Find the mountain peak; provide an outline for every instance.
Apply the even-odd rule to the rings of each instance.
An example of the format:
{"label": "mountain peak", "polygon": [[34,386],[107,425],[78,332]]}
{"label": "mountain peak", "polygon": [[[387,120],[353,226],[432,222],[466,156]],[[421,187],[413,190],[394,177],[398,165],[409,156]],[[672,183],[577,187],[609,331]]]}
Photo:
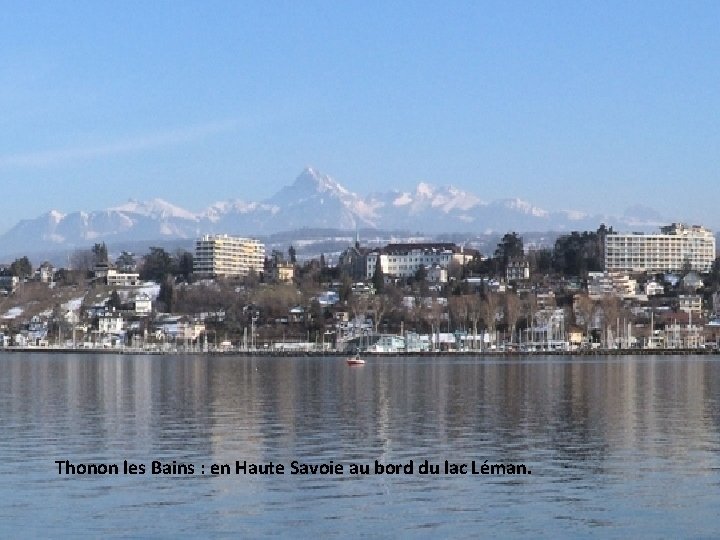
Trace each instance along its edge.
{"label": "mountain peak", "polygon": [[306,167],[296,179],[293,185],[302,188],[306,188],[321,192],[332,192],[340,194],[347,194],[350,192],[329,176],[323,174],[311,167]]}
{"label": "mountain peak", "polygon": [[416,187],[416,194],[419,196],[429,198],[434,195],[435,187],[430,184],[426,182],[419,182]]}
{"label": "mountain peak", "polygon": [[[389,191],[365,196],[356,194],[313,167],[306,167],[294,180],[267,199],[257,202],[230,199],[219,202],[198,213],[190,212],[159,198],[142,201],[131,199],[116,207],[92,212],[76,211],[66,214],[56,211],[50,211],[35,219],[24,220],[0,237],[0,253],[20,253],[30,245],[40,249],[86,245],[92,241],[130,241],[196,237],[209,232],[223,232],[242,235],[260,235],[308,227],[352,230],[358,227],[416,230],[428,233],[476,231],[579,230],[584,227],[596,228],[601,221],[613,225],[655,221],[658,216],[650,208],[631,208],[621,217],[587,215],[573,210],[547,211],[521,199],[511,198],[485,202],[475,195],[453,186],[435,186],[425,181],[417,184],[415,189]],[[643,225],[631,225],[635,231]]]}

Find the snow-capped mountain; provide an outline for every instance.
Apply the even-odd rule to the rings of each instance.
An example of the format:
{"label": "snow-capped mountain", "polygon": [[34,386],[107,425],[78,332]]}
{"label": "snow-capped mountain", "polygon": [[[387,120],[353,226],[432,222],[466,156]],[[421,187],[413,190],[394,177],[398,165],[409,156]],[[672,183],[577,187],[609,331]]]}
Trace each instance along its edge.
{"label": "snow-capped mountain", "polygon": [[663,219],[650,209],[635,207],[622,217],[592,216],[572,210],[548,211],[516,197],[486,202],[479,196],[451,186],[439,188],[423,181],[412,191],[391,191],[363,196],[349,190],[333,179],[311,168],[306,168],[295,180],[264,201],[247,201],[232,199],[218,202],[197,213],[186,210],[162,199],[155,199],[143,202],[132,200],[109,209],[89,212],[79,211],[66,214],[53,210],[37,218],[22,221],[0,237],[0,253],[16,253],[33,247],[39,250],[85,246],[99,241],[120,242],[146,240],[190,239],[206,233],[224,233],[259,236],[302,228],[327,228],[351,230],[358,228],[370,228],[418,231],[429,234],[452,232],[562,231],[595,229],[601,222],[618,225],[631,224],[637,230],[647,219],[649,228],[654,226]]}

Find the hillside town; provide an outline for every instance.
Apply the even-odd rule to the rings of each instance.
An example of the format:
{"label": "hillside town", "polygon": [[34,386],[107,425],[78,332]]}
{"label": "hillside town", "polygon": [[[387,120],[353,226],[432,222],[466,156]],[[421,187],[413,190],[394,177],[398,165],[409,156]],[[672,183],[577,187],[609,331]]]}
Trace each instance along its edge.
{"label": "hillside town", "polygon": [[7,348],[166,352],[333,353],[545,352],[634,350],[716,350],[720,341],[720,269],[713,232],[703,227],[675,223],[650,234],[617,232],[603,225],[596,231],[574,232],[559,237],[551,248],[525,247],[521,234],[506,233],[491,254],[450,242],[390,243],[380,248],[364,247],[358,239],[342,253],[299,261],[294,247],[268,253],[261,241],[224,234],[198,237],[193,252],[152,247],[146,254],[110,253],[104,242],[72,253],[65,268],[44,262],[35,268],[26,255],[0,268],[0,346]]}

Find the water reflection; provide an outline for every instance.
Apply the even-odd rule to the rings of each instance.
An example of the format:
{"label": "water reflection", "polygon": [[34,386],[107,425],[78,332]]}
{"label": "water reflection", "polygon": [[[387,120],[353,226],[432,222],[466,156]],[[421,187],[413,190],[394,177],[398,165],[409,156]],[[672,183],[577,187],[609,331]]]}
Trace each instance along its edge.
{"label": "water reflection", "polygon": [[[553,535],[612,527],[613,533],[676,536],[691,527],[694,535],[712,535],[716,526],[710,517],[717,503],[719,364],[708,357],[535,358],[524,360],[397,358],[370,360],[361,368],[348,368],[341,359],[6,354],[0,357],[0,453],[3,478],[0,496],[12,502],[0,511],[0,535],[21,523],[39,528],[60,524],[68,534],[86,532],[87,523],[67,520],[64,509],[69,499],[91,517],[94,534],[183,534],[202,526],[208,533],[297,536],[358,533],[357,512],[363,513],[362,532],[378,536],[390,535],[389,522],[409,533],[431,536],[476,536],[478,525],[497,535]],[[528,464],[533,476],[477,477],[466,476],[272,477],[68,477],[56,475],[54,459],[121,463],[125,460],[149,464],[152,459],[199,464],[247,462],[317,462],[404,463],[483,460]],[[160,525],[158,515],[171,521]]]}

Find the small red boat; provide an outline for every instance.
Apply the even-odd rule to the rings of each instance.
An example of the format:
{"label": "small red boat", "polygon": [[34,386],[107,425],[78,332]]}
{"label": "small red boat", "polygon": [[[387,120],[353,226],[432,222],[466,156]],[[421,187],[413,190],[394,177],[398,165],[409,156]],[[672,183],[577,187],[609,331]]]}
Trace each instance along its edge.
{"label": "small red boat", "polygon": [[361,356],[357,355],[355,357],[351,357],[346,359],[347,364],[351,366],[358,365],[363,365],[365,364],[365,360],[359,357]]}

